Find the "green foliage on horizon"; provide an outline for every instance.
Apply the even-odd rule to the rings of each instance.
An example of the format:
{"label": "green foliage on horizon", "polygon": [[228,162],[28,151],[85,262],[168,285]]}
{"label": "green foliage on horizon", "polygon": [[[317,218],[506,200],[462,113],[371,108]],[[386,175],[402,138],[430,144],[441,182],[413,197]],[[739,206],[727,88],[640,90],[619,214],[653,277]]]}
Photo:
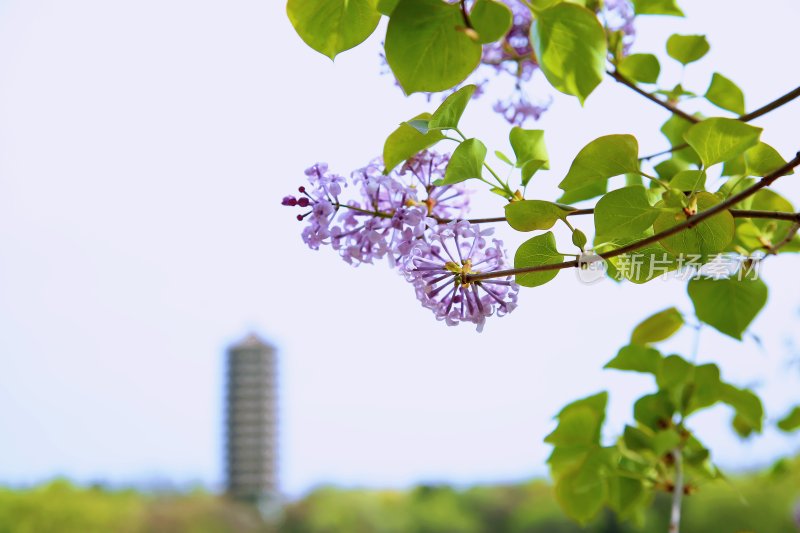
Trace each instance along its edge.
{"label": "green foliage on horizon", "polygon": [[[269,525],[260,520],[253,509],[204,492],[157,495],[128,490],[108,490],[97,488],[80,488],[63,479],[27,489],[0,488],[0,533],[414,533],[641,533],[666,529],[669,501],[661,494],[648,510],[642,527],[615,519],[611,513],[603,513],[587,526],[579,526],[563,515],[547,482],[538,480],[515,484],[483,485],[457,489],[446,485],[426,485],[407,490],[359,490],[325,487],[316,489],[300,499],[287,503],[275,524]],[[776,466],[763,472],[730,477],[730,483],[705,487],[688,498],[684,511],[684,533],[733,533],[750,530],[760,533],[784,533],[792,530],[792,508],[800,492],[800,459],[778,461]]]}

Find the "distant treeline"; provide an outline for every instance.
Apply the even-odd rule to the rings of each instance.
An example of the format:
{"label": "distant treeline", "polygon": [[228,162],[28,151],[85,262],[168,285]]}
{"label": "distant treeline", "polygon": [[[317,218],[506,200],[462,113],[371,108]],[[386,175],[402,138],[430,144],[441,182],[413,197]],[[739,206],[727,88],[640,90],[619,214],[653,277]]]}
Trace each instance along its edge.
{"label": "distant treeline", "polygon": [[[78,487],[63,479],[25,490],[0,489],[0,533],[174,533],[234,533],[523,533],[667,533],[668,495],[656,500],[642,524],[618,523],[610,513],[583,529],[565,518],[559,510],[549,485],[543,481],[501,486],[482,486],[459,490],[444,485],[421,486],[409,491],[347,490],[326,487],[315,490],[300,500],[287,503],[274,524],[265,524],[253,509],[201,491],[169,495],[153,495],[130,490],[125,491]],[[788,533],[800,531],[796,524],[800,494],[800,459],[782,462],[767,471],[733,478],[704,487],[686,499],[682,533]]]}

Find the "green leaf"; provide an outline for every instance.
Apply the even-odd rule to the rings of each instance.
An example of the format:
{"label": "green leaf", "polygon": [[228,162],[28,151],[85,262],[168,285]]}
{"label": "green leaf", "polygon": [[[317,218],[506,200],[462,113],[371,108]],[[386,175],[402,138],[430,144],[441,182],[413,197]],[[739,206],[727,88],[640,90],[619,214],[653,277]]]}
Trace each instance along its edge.
{"label": "green leaf", "polygon": [[400,0],[389,19],[384,47],[387,61],[403,90],[408,94],[422,91],[435,92],[449,89],[462,81],[479,65],[482,47],[464,32],[464,20],[458,4],[451,4],[438,0]]}
{"label": "green leaf", "polygon": [[[693,123],[676,115],[672,115],[662,126],[660,130],[669,141],[671,147],[686,145],[684,135],[693,124]],[[689,146],[678,150],[674,151],[672,157],[677,161],[683,161],[693,164],[699,164],[700,159],[696,152]]]}
{"label": "green leaf", "polygon": [[625,78],[644,83],[656,83],[660,72],[660,65],[655,55],[651,54],[631,54],[623,58],[618,64],[617,69]]}
{"label": "green leaf", "polygon": [[[784,221],[765,219],[756,219],[752,219],[752,225],[759,229],[752,249],[758,249],[762,247],[764,239],[772,244],[780,242],[785,239],[788,235],[793,223],[789,221]],[[755,210],[772,211],[790,213],[796,212],[793,205],[785,198],[773,191],[768,189],[762,189],[752,196],[750,205],[748,207]],[[780,249],[783,251],[785,247]]]}
{"label": "green leaf", "polygon": [[483,44],[494,42],[503,37],[508,31],[512,25],[513,17],[511,10],[505,4],[492,0],[476,0],[470,12],[470,20],[474,29],[478,34],[479,38],[478,41]]}
{"label": "green leaf", "polygon": [[541,168],[549,169],[549,157],[546,149],[544,137],[544,130],[529,130],[514,126],[509,133],[509,140],[517,160],[516,164],[517,168],[522,168],[528,161],[545,161]]}
{"label": "green leaf", "polygon": [[642,345],[663,341],[670,337],[675,333],[683,326],[684,322],[682,315],[676,308],[672,307],[654,314],[643,321],[634,328],[631,338],[631,343]]}
{"label": "green leaf", "polygon": [[[687,169],[687,162],[679,158],[672,157],[659,163],[654,167],[659,177],[665,181],[670,181],[681,171]],[[693,153],[694,153],[690,148],[686,148]]]}
{"label": "green leaf", "polygon": [[341,52],[357,46],[373,33],[381,16],[376,8],[375,0],[288,0],[286,9],[288,17],[297,33],[309,47],[333,59]]}
{"label": "green leaf", "polygon": [[564,218],[568,211],[565,210],[555,203],[539,200],[523,200],[509,203],[505,207],[505,215],[510,226],[515,230],[524,232],[529,231],[550,229],[558,220]]}
{"label": "green leaf", "polygon": [[[445,137],[440,131],[430,131],[424,135],[414,127],[405,122],[399,126],[395,131],[388,136],[385,142],[383,150],[383,159],[386,166],[384,172],[387,173],[394,169],[398,164],[415,155],[422,150],[428,148]],[[429,120],[432,116],[428,113],[422,113],[410,121]]]}
{"label": "green leaf", "polygon": [[470,179],[479,179],[482,175],[482,169],[488,148],[478,139],[471,138],[461,143],[454,151],[446,168],[444,179],[435,180],[434,185],[438,186],[455,184]]}
{"label": "green leaf", "polygon": [[430,131],[429,125],[430,121],[427,119],[413,119],[403,123],[412,127],[424,135]]}
{"label": "green leaf", "polygon": [[732,81],[718,73],[714,73],[710,85],[705,94],[705,98],[710,102],[718,107],[732,112],[741,115],[745,113],[745,104],[744,95],[740,88]]}
{"label": "green leaf", "polygon": [[[726,210],[718,214],[697,223],[694,227],[683,230],[676,234],[663,238],[659,241],[666,249],[674,254],[696,254],[704,258],[722,251],[730,244],[733,239],[735,231],[734,217]],[[686,216],[682,210],[663,211],[654,222],[653,227],[656,232],[662,232],[686,220]],[[700,191],[697,195],[697,213],[702,212],[722,202],[715,194]]]}
{"label": "green leaf", "polygon": [[777,422],[777,427],[781,430],[785,432],[792,432],[800,428],[800,406],[795,406],[787,415]]}
{"label": "green leaf", "polygon": [[380,13],[387,16],[391,16],[392,13],[399,1],[400,0],[377,0],[377,8]]}
{"label": "green leaf", "polygon": [[667,427],[671,422],[675,409],[670,400],[667,391],[659,391],[659,392],[641,397],[634,405],[634,418],[643,425],[652,429],[657,430]]}
{"label": "green leaf", "polygon": [[587,238],[585,234],[579,229],[575,229],[572,234],[572,241],[575,246],[582,250],[583,250],[587,242]]}
{"label": "green leaf", "polygon": [[616,356],[603,367],[605,368],[626,371],[631,371],[656,375],[661,363],[662,357],[658,350],[653,348],[635,344],[631,344],[621,348]]}
{"label": "green leaf", "polygon": [[681,438],[679,434],[674,429],[670,428],[659,431],[656,432],[653,438],[653,450],[657,456],[662,456],[674,449],[680,444]]}
{"label": "green leaf", "polygon": [[656,378],[657,383],[660,389],[668,390],[685,383],[692,377],[694,368],[689,362],[677,355],[670,355],[663,360]]}
{"label": "green leaf", "polygon": [[586,187],[594,182],[603,181],[611,177],[631,172],[638,173],[639,169],[638,154],[638,143],[633,135],[608,135],[596,139],[587,144],[576,156],[566,176],[559,185],[562,190],[569,191]]}
{"label": "green leaf", "polygon": [[691,169],[693,170],[684,170],[677,173],[673,176],[669,183],[672,188],[685,192],[702,191],[704,190],[705,186],[706,175],[704,171]]}
{"label": "green leaf", "polygon": [[641,480],[620,475],[609,478],[609,487],[608,502],[610,507],[622,518],[628,517],[636,511],[638,507],[646,502],[648,492],[645,488]]}
{"label": "green leaf", "polygon": [[643,186],[631,186],[612,191],[603,196],[596,204],[594,214],[595,228],[599,239],[606,239],[620,237],[628,237],[638,235],[649,229],[659,215],[659,210],[651,206],[648,200],[646,191]]}
{"label": "green leaf", "polygon": [[531,30],[531,43],[543,73],[554,88],[567,94],[577,96],[582,104],[588,96],[603,79],[606,55],[607,51],[605,33],[594,13],[583,7],[565,1],[538,13]]}
{"label": "green leaf", "polygon": [[[548,443],[558,446],[567,446],[599,444],[602,425],[605,418],[605,411],[608,399],[608,393],[604,391],[575,401],[563,407],[555,417],[559,422],[557,428],[543,440]],[[583,425],[587,420],[591,420],[589,424]]]}
{"label": "green leaf", "polygon": [[[775,171],[787,163],[780,154],[771,146],[764,142],[760,142],[747,150],[744,154],[744,159],[746,167],[746,172],[748,175],[761,176],[765,176]],[[795,173],[791,171],[786,175]]]}
{"label": "green leaf", "polygon": [[653,442],[653,434],[640,428],[626,425],[623,434],[623,441],[626,447],[627,448],[632,451],[637,451],[652,450]]}
{"label": "green leaf", "polygon": [[722,384],[719,369],[716,364],[705,364],[696,367],[695,370],[691,393],[685,413],[687,415],[697,410],[713,405],[721,399],[722,389],[721,391]]}
{"label": "green leaf", "polygon": [[712,165],[729,160],[742,153],[749,148],[754,146],[758,143],[762,128],[758,128],[734,119],[722,118],[710,118],[690,127],[684,135],[686,142],[697,152],[706,168]]}
{"label": "green leaf", "polygon": [[515,166],[515,164],[511,161],[509,157],[504,154],[504,153],[497,150],[495,150],[494,154],[498,159],[507,164],[511,166]]}
{"label": "green leaf", "polygon": [[685,15],[674,0],[633,0],[634,10],[637,15],[668,15],[682,17]]}
{"label": "green leaf", "polygon": [[760,433],[762,430],[764,414],[762,403],[758,396],[751,391],[746,389],[741,389],[729,384],[723,384],[721,388],[721,401],[733,408],[735,412],[734,427],[739,434],[744,437],[748,436],[752,432]]}
{"label": "green leaf", "polygon": [[555,446],[589,446],[599,444],[608,396],[606,392],[602,392],[595,395],[580,399],[565,406],[556,417],[558,421],[556,429],[547,436],[544,441]]}
{"label": "green leaf", "polygon": [[689,98],[693,98],[697,96],[696,94],[692,92],[687,90],[680,83],[675,85],[672,89],[667,90],[661,89],[654,91],[655,94],[661,95],[666,97],[669,102],[678,102],[683,99]]}
{"label": "green leaf", "polygon": [[596,469],[580,468],[563,475],[555,485],[555,495],[559,504],[567,515],[581,524],[585,524],[597,515],[606,499],[608,490],[606,481]]}
{"label": "green leaf", "polygon": [[701,279],[691,280],[688,285],[688,293],[693,303],[698,319],[710,325],[721,332],[739,340],[743,333],[767,301],[768,291],[767,286],[760,280],[727,278],[718,280],[712,279]]}
{"label": "green leaf", "polygon": [[710,47],[704,35],[683,35],[673,34],[668,38],[666,47],[668,55],[674,59],[685,65],[700,59],[709,51]]}
{"label": "green leaf", "polygon": [[[555,238],[552,232],[547,232],[541,235],[536,236],[522,243],[515,253],[514,264],[515,268],[522,268],[561,263],[565,257],[557,251]],[[520,285],[527,287],[533,287],[545,284],[553,279],[560,271],[555,269],[521,274],[516,274],[516,282]]]}
{"label": "green leaf", "polygon": [[466,85],[447,97],[434,112],[428,124],[428,129],[453,129],[457,128],[460,119],[464,111],[476,88],[476,85]]}
{"label": "green leaf", "polygon": [[535,173],[546,165],[548,161],[538,160],[529,160],[522,166],[521,173],[521,181],[523,186],[526,186]]}
{"label": "green leaf", "polygon": [[565,192],[557,201],[558,203],[570,204],[585,200],[591,199],[605,194],[607,187],[607,180],[601,181],[592,181],[583,186],[575,188]]}

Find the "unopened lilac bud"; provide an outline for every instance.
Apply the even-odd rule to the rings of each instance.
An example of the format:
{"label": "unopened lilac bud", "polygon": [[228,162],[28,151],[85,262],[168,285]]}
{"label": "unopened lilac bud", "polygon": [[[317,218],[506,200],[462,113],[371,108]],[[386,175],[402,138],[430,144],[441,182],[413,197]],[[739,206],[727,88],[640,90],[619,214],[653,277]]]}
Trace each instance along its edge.
{"label": "unopened lilac bud", "polygon": [[298,206],[303,207],[307,207],[310,203],[309,199],[306,197],[302,197],[296,200],[296,202]]}
{"label": "unopened lilac bud", "polygon": [[292,196],[287,196],[282,199],[282,205],[287,206],[294,206],[298,204],[298,202],[296,198]]}

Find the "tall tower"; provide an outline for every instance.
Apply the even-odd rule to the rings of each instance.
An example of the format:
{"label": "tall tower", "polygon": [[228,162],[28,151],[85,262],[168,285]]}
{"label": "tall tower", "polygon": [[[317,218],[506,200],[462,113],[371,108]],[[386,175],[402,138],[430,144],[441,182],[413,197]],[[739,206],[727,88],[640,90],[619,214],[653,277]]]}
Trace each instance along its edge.
{"label": "tall tower", "polygon": [[227,354],[226,414],[226,488],[228,495],[238,500],[255,504],[263,509],[274,504],[278,498],[277,463],[277,422],[276,349],[253,334],[249,334],[246,338],[230,347]]}

